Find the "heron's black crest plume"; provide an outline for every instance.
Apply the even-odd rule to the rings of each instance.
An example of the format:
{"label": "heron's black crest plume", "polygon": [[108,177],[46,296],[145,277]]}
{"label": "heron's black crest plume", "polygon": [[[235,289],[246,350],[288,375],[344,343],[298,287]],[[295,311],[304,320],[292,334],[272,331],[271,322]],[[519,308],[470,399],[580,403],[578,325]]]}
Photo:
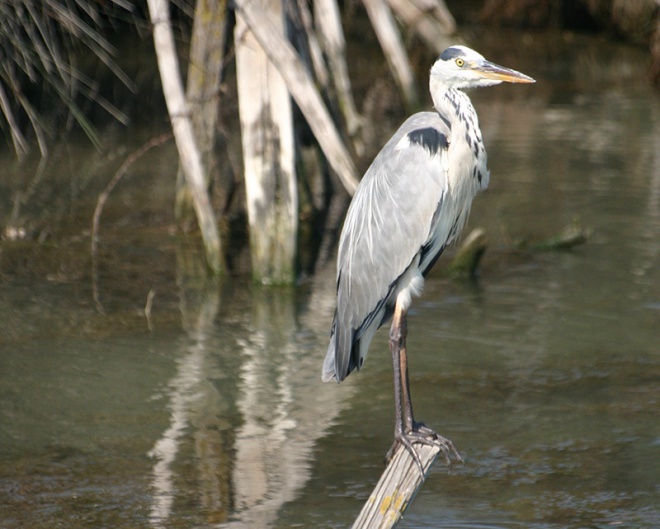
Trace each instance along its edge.
{"label": "heron's black crest plume", "polygon": [[460,57],[464,57],[466,56],[465,52],[461,49],[457,47],[449,47],[443,51],[439,57],[440,60],[446,61]]}

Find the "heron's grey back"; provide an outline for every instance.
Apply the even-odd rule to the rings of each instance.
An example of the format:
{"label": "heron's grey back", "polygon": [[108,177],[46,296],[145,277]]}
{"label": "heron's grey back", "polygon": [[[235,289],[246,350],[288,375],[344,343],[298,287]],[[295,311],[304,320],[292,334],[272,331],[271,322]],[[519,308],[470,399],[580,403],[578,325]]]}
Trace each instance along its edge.
{"label": "heron's grey back", "polygon": [[[333,335],[324,366],[324,379],[335,377],[341,381],[348,373],[352,355],[357,355],[351,367],[360,367],[373,332],[381,323],[386,304],[391,303],[397,279],[405,272],[422,248],[430,242],[437,211],[447,190],[447,139],[450,133],[448,122],[442,119],[437,112],[422,112],[414,115],[404,122],[374,160],[361,182],[349,208],[339,244],[337,279],[337,309]],[[329,372],[333,364],[330,356],[334,357],[334,373]],[[360,347],[358,342],[364,337],[366,342]]]}

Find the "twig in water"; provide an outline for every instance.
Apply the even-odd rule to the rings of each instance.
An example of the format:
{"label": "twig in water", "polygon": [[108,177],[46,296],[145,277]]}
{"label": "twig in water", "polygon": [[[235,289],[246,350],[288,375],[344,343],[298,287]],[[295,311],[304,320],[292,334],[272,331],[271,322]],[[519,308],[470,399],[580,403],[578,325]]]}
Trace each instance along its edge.
{"label": "twig in water", "polygon": [[144,311],[149,331],[152,332],[153,330],[151,316],[151,312],[153,304],[153,300],[155,296],[156,292],[154,289],[150,289],[148,294]]}
{"label": "twig in water", "polygon": [[121,179],[131,165],[152,148],[159,146],[168,141],[174,136],[171,131],[151,139],[129,155],[114,174],[112,178],[98,198],[94,212],[92,221],[91,244],[92,278],[93,299],[99,313],[104,314],[105,312],[101,303],[98,282],[98,234],[101,214],[111,192]]}

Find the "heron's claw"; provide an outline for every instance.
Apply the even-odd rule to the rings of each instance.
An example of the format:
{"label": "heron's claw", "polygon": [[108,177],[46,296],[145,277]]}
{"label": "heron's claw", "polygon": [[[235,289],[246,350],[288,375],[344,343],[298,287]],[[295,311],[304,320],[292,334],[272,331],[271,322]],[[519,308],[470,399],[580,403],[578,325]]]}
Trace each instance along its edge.
{"label": "heron's claw", "polygon": [[387,454],[385,459],[386,463],[390,462],[398,446],[401,445],[408,451],[415,461],[423,476],[425,473],[420,457],[414,447],[415,443],[438,447],[444,455],[447,466],[451,471],[452,465],[451,456],[453,455],[459,463],[463,464],[464,461],[450,440],[438,434],[433,430],[422,423],[414,423],[413,429],[407,433],[401,428],[397,428],[394,442]]}

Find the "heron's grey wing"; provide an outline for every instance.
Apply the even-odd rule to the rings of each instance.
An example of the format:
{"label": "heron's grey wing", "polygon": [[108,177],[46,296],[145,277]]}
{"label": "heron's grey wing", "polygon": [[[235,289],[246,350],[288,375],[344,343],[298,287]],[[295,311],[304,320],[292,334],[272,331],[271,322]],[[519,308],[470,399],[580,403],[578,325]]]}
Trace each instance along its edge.
{"label": "heron's grey wing", "polygon": [[353,366],[360,367],[359,359],[350,357],[357,354],[353,346],[368,326],[374,333],[384,313],[385,306],[398,278],[403,274],[423,248],[430,242],[437,211],[447,188],[447,156],[449,127],[436,113],[426,112],[414,115],[403,124],[374,160],[360,184],[347,214],[339,245],[338,265],[337,308],[335,324],[335,378],[342,381]]}

